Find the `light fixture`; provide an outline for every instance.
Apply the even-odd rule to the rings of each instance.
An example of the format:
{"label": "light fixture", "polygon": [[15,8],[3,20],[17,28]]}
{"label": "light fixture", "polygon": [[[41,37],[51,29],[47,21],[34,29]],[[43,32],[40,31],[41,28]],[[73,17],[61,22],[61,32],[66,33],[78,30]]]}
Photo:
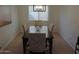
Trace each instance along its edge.
{"label": "light fixture", "polygon": [[36,12],[45,12],[46,10],[46,6],[44,5],[34,5],[33,7],[33,11]]}
{"label": "light fixture", "polygon": [[42,21],[40,19],[40,12],[45,12],[46,10],[46,6],[44,5],[34,5],[33,7],[33,11],[36,12],[38,12],[38,19],[39,20],[35,21],[35,25],[37,29],[38,32],[40,30]]}

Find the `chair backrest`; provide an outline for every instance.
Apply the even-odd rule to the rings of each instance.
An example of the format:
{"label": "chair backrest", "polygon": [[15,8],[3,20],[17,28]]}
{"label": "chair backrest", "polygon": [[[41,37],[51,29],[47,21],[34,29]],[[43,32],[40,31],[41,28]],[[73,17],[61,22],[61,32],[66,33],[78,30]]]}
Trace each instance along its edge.
{"label": "chair backrest", "polygon": [[40,52],[44,51],[45,47],[46,37],[45,39],[45,34],[43,33],[30,33],[29,36],[29,41],[28,39],[29,47],[30,51],[36,52]]}
{"label": "chair backrest", "polygon": [[23,33],[25,36],[26,28],[25,30],[25,25],[23,23],[22,26]]}
{"label": "chair backrest", "polygon": [[54,27],[54,24],[51,24],[49,27],[48,31],[50,39],[51,38],[54,37],[52,35]]}
{"label": "chair backrest", "polygon": [[79,36],[77,39],[77,45],[79,45]]}
{"label": "chair backrest", "polygon": [[53,24],[49,26],[49,31],[52,32],[53,32],[54,26],[54,24]]}
{"label": "chair backrest", "polygon": [[22,27],[24,32],[25,32],[25,28],[23,24]]}

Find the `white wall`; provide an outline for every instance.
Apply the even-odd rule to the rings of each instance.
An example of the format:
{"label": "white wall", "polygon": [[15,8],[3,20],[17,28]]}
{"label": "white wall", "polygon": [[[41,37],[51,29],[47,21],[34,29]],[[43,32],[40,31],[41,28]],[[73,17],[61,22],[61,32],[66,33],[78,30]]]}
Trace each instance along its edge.
{"label": "white wall", "polygon": [[60,6],[54,5],[50,5],[49,8],[49,19],[48,24],[50,28],[51,24],[54,24],[55,25],[54,30],[54,32],[58,32],[59,34],[59,29],[60,17],[60,13],[59,15],[60,11]]}
{"label": "white wall", "polygon": [[77,40],[77,36],[79,35],[79,6],[61,6],[60,9],[61,7],[60,12],[60,33],[61,35],[64,39],[65,40],[71,45],[71,47],[75,48],[75,44]]}
{"label": "white wall", "polygon": [[22,27],[22,24],[25,24],[26,28],[27,29],[29,25],[28,16],[28,6],[26,5],[24,6],[18,6],[18,14],[20,22],[20,27]]}
{"label": "white wall", "polygon": [[3,49],[4,48],[15,38],[17,30],[18,30],[19,26],[18,17],[17,10],[17,6],[8,6],[11,7],[11,17],[12,23],[3,27],[0,28],[0,45]]}

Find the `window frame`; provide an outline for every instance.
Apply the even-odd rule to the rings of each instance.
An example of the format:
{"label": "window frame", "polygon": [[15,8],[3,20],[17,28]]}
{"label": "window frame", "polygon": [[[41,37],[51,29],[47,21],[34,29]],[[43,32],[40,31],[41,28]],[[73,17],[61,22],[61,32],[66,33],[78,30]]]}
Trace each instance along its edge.
{"label": "window frame", "polygon": [[[46,19],[33,19],[34,20],[30,19],[30,17],[29,17],[30,16],[30,13],[28,13],[29,15],[28,15],[28,19],[29,21],[44,21],[47,22],[49,18],[49,14],[48,14],[49,12],[48,12],[49,10],[47,5],[43,5],[43,6],[45,6],[45,11],[44,12],[46,12],[48,14]],[[33,8],[35,5],[30,5],[30,6],[28,6],[28,11],[29,11],[29,7],[31,6],[32,7],[32,12],[34,12],[33,10]],[[41,13],[41,12],[34,11],[38,13]],[[42,6],[42,5],[41,6]],[[40,15],[41,15],[41,14]]]}
{"label": "window frame", "polygon": [[[45,12],[46,10],[46,6],[44,5],[33,5],[33,11],[36,12]],[[41,10],[36,10],[35,7],[37,6],[41,6],[45,7]]]}

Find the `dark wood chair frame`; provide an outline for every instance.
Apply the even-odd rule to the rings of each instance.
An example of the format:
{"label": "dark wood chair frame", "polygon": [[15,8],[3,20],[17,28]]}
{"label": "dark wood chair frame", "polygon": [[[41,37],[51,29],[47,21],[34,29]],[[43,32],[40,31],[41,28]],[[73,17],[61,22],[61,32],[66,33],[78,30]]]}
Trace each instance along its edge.
{"label": "dark wood chair frame", "polygon": [[75,54],[78,53],[76,51],[79,51],[79,48],[76,47],[79,46],[79,36],[77,39],[75,50]]}

